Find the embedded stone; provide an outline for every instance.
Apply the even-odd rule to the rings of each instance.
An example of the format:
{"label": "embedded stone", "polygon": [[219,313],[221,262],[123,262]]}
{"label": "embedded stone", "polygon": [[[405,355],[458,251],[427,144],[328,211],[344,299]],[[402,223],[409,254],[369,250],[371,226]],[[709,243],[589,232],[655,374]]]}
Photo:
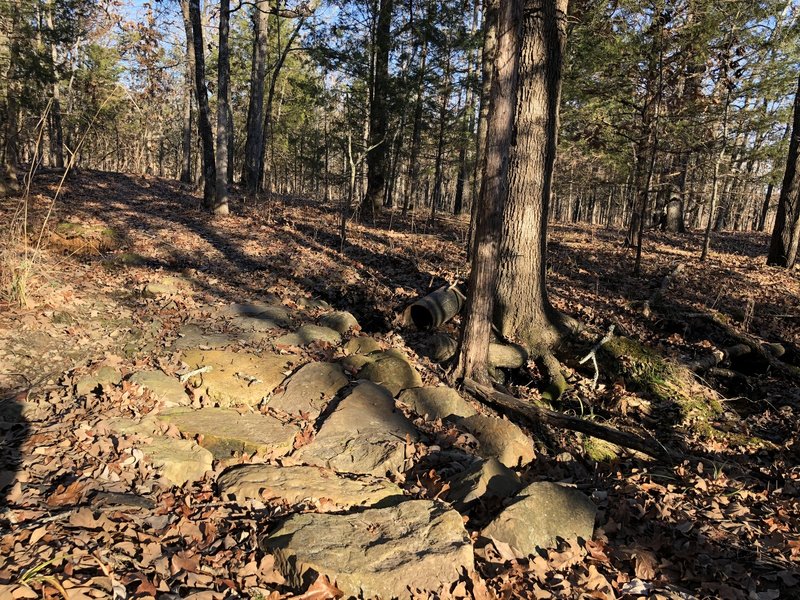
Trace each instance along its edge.
{"label": "embedded stone", "polygon": [[290,364],[297,360],[297,356],[266,353],[258,355],[248,353],[220,350],[204,350],[195,349],[186,352],[183,359],[191,371],[208,366],[211,370],[190,378],[190,384],[201,391],[206,397],[222,406],[229,406],[239,404],[257,405],[275,389],[285,379],[287,370]]}
{"label": "embedded stone", "polygon": [[219,476],[217,483],[222,497],[232,496],[238,501],[253,499],[282,501],[292,505],[307,503],[313,504],[319,510],[338,510],[356,507],[368,507],[387,501],[391,498],[402,499],[404,492],[396,485],[383,479],[364,476],[358,477],[343,477],[331,470],[310,466],[277,466],[265,464],[239,465],[228,469]]}
{"label": "embedded stone", "polygon": [[557,544],[557,538],[568,539],[578,537],[588,541],[592,538],[596,511],[595,505],[580,491],[550,482],[537,482],[528,486],[521,491],[514,502],[506,508],[483,530],[482,535],[508,544],[522,555],[530,555],[536,553],[538,548],[554,548]]}
{"label": "embedded stone", "polygon": [[147,417],[139,422],[123,418],[113,419],[108,422],[109,428],[120,435],[136,435],[146,441],[139,446],[144,455],[145,459],[158,469],[162,476],[173,484],[180,486],[189,481],[194,481],[202,479],[207,471],[212,470],[213,456],[211,452],[191,440],[167,437],[160,435],[158,423],[153,419]]}
{"label": "embedded stone", "polygon": [[352,329],[359,327],[358,321],[350,312],[344,311],[335,311],[324,315],[320,319],[320,325],[334,330],[341,334],[345,333]]}
{"label": "embedded stone", "polygon": [[437,387],[422,387],[407,389],[400,394],[398,400],[411,407],[414,412],[431,420],[455,417],[467,417],[478,413],[470,403],[463,399],[455,389],[445,386]]}
{"label": "embedded stone", "polygon": [[369,357],[375,360],[367,364],[359,371],[359,376],[383,386],[391,392],[392,396],[396,396],[401,390],[423,386],[421,377],[402,352],[392,349],[378,353],[374,353]]}
{"label": "embedded stone", "polygon": [[178,331],[179,337],[173,342],[172,347],[177,350],[183,350],[191,348],[213,349],[217,349],[236,344],[239,338],[229,334],[221,333],[206,332],[202,327],[196,324],[185,324]]}
{"label": "embedded stone", "polygon": [[476,414],[459,420],[459,424],[477,438],[479,442],[478,454],[486,458],[494,458],[507,467],[512,468],[529,463],[535,458],[532,440],[516,425],[509,421],[490,416],[480,414]]}
{"label": "embedded stone", "polygon": [[108,366],[101,366],[94,374],[88,375],[77,381],[75,388],[75,392],[77,396],[86,396],[95,392],[98,388],[109,387],[119,384],[122,380],[122,376],[120,372],[112,367]]}
{"label": "embedded stone", "polygon": [[151,395],[164,401],[165,405],[169,406],[184,405],[189,403],[189,398],[186,393],[184,385],[179,382],[179,380],[160,371],[143,371],[134,373],[129,377],[129,381],[150,391]]}
{"label": "embedded stone", "polygon": [[277,567],[289,585],[304,590],[321,574],[326,575],[347,597],[366,598],[376,597],[410,599],[415,588],[436,593],[457,580],[462,571],[471,572],[474,568],[472,546],[460,514],[437,502],[426,500],[410,500],[391,507],[367,509],[353,514],[297,514],[284,521],[274,532],[260,540],[261,548],[274,555]]}
{"label": "embedded stone", "polygon": [[477,462],[465,471],[457,475],[450,480],[450,489],[446,499],[457,506],[463,506],[480,499],[498,498],[503,499],[513,496],[522,486],[520,479],[515,472],[506,467],[495,458],[490,458]]}
{"label": "embedded stone", "polygon": [[393,399],[385,389],[370,382],[363,382],[341,401],[325,421],[312,442],[298,449],[295,456],[309,464],[322,466],[344,472],[382,476],[389,472],[404,471],[405,463],[406,440],[417,441],[418,435],[412,424],[397,410]]}
{"label": "embedded stone", "polygon": [[349,382],[340,365],[333,363],[313,362],[303,366],[289,378],[285,385],[285,390],[272,396],[267,404],[272,408],[290,414],[298,415],[302,413],[307,414],[313,419],[319,416],[332,397]]}
{"label": "embedded stone", "polygon": [[275,344],[291,346],[305,346],[315,342],[322,342],[335,345],[341,343],[341,335],[336,331],[327,327],[306,324],[302,326],[293,333],[282,336],[275,340]]}
{"label": "embedded stone", "polygon": [[364,355],[374,352],[378,352],[382,349],[380,345],[374,338],[366,336],[361,336],[352,338],[344,345],[343,349],[346,355]]}
{"label": "embedded stone", "polygon": [[299,429],[296,425],[283,423],[276,418],[258,413],[239,414],[238,410],[208,407],[197,410],[173,408],[159,414],[158,419],[174,425],[185,435],[190,437],[202,436],[200,445],[212,452],[215,458],[228,458],[235,452],[258,453],[263,456],[272,457],[284,456],[291,452]]}

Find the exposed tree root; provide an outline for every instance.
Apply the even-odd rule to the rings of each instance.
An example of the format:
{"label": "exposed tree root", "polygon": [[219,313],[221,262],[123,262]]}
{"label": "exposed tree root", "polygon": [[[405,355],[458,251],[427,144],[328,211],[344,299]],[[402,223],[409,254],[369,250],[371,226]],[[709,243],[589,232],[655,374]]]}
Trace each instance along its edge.
{"label": "exposed tree root", "polygon": [[483,402],[493,407],[498,408],[529,424],[539,424],[544,423],[553,427],[575,431],[610,442],[614,444],[641,452],[649,456],[670,464],[675,463],[675,457],[663,446],[654,440],[650,440],[638,435],[621,431],[601,424],[548,409],[519,399],[466,378],[462,384],[465,390]]}

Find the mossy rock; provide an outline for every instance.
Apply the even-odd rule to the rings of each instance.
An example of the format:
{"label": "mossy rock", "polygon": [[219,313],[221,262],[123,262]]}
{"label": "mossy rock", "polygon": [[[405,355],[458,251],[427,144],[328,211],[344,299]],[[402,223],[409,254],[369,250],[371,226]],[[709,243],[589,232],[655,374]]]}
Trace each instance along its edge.
{"label": "mossy rock", "polygon": [[712,391],[698,383],[689,369],[673,362],[633,339],[615,336],[603,346],[598,355],[603,370],[623,379],[630,390],[641,393],[655,401],[663,409],[673,406],[679,410],[681,424],[693,422],[707,422],[723,412],[723,408],[718,399]]}
{"label": "mossy rock", "polygon": [[110,269],[129,267],[146,266],[149,262],[148,258],[135,252],[120,252],[122,253],[117,253],[108,259],[104,260],[102,264],[105,268]]}
{"label": "mossy rock", "polygon": [[49,241],[50,246],[65,253],[86,256],[96,255],[118,249],[121,243],[121,238],[114,229],[101,225],[93,225],[68,221],[64,221],[57,224],[50,233]]}
{"label": "mossy rock", "polygon": [[617,445],[607,441],[597,438],[586,436],[583,441],[583,448],[585,453],[588,458],[597,463],[612,462],[618,459],[622,449]]}

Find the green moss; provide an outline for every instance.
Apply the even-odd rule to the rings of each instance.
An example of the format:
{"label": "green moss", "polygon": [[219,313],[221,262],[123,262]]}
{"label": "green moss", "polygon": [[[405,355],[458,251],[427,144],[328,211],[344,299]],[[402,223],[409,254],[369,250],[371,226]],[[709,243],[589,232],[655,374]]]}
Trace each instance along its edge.
{"label": "green moss", "polygon": [[601,359],[614,374],[624,380],[628,388],[651,398],[663,407],[673,404],[680,412],[681,422],[705,422],[722,413],[723,409],[719,402],[711,393],[696,382],[692,373],[686,368],[670,361],[649,348],[629,338],[615,337],[603,346]]}
{"label": "green moss", "polygon": [[620,451],[620,447],[614,444],[598,438],[586,436],[583,442],[583,449],[588,458],[596,462],[610,462],[618,459]]}

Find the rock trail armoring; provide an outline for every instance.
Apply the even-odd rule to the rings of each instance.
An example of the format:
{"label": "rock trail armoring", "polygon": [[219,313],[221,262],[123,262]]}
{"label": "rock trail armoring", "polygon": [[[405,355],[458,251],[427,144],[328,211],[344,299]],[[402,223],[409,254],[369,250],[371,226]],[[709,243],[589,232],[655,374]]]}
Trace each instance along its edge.
{"label": "rock trail armoring", "polygon": [[[461,513],[477,502],[507,503],[480,534],[508,545],[523,553],[533,553],[538,545],[554,545],[559,537],[591,537],[594,517],[592,503],[579,492],[551,484],[523,485],[514,469],[534,459],[533,442],[517,425],[482,413],[450,387],[425,385],[419,372],[404,353],[363,334],[352,314],[311,303],[293,313],[276,301],[257,301],[208,310],[218,321],[184,323],[170,347],[182,367],[182,378],[164,370],[142,369],[126,375],[104,366],[78,382],[82,394],[98,393],[108,386],[132,385],[156,404],[142,419],[119,418],[108,420],[109,433],[134,445],[169,485],[192,485],[215,477],[214,489],[221,500],[234,503],[272,502],[288,508],[291,514],[260,533],[259,546],[271,555],[288,585],[303,589],[323,574],[349,597],[411,598],[413,588],[441,592],[474,569],[474,544]],[[439,451],[427,445],[424,423],[445,421],[472,441],[469,467],[454,476],[438,499],[423,499],[407,477],[422,453]]]}

